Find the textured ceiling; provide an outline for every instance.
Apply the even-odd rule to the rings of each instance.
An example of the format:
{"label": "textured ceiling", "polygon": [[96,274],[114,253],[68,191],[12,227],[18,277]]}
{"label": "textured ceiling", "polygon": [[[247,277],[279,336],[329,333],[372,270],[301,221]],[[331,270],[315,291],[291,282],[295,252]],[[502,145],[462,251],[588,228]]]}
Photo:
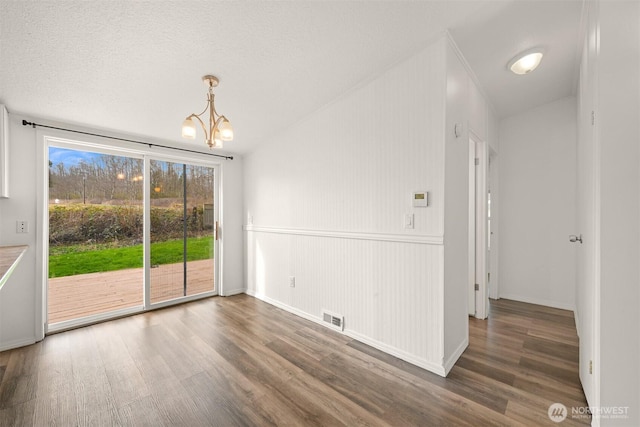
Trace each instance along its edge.
{"label": "textured ceiling", "polygon": [[[557,98],[571,91],[576,68],[575,57],[579,8],[577,1],[556,16],[556,2],[492,1],[69,1],[34,2],[0,0],[0,100],[13,112],[170,141],[182,146],[203,147],[201,133],[194,142],[180,138],[180,126],[186,115],[203,110],[207,93],[200,76],[211,73],[221,78],[216,93],[216,108],[233,122],[237,137],[224,148],[230,152],[243,153],[254,149],[264,137],[283,129],[338,97],[346,91],[425,46],[446,28],[450,28],[501,116],[514,109],[513,94],[536,94],[535,103],[543,99],[542,91]],[[557,58],[542,63],[540,77],[532,74],[518,81],[504,71],[504,65],[516,51],[533,43],[549,45],[549,56],[559,54]],[[541,30],[528,25],[531,19],[549,21]],[[556,49],[553,40],[561,36],[565,47]],[[518,18],[520,7],[527,7],[528,17]],[[518,104],[521,109],[534,104],[527,98]],[[566,29],[568,11],[577,13]],[[559,55],[572,49],[570,60]]]}

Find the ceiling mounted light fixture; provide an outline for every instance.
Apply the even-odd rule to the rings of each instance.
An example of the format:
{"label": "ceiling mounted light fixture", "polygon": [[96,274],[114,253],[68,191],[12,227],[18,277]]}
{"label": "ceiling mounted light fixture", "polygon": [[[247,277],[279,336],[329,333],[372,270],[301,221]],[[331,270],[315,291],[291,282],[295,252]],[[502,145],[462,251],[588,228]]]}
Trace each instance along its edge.
{"label": "ceiling mounted light fixture", "polygon": [[527,74],[536,69],[540,63],[544,53],[542,49],[538,48],[534,48],[526,51],[519,54],[510,61],[507,66],[512,72],[516,74],[521,75]]}
{"label": "ceiling mounted light fixture", "polygon": [[[189,139],[195,139],[196,135],[196,127],[193,119],[195,118],[201,124],[205,137],[205,141],[209,148],[222,148],[224,141],[229,141],[233,140],[233,129],[230,123],[226,117],[218,114],[215,109],[213,88],[218,86],[219,82],[218,78],[212,75],[206,75],[201,78],[208,89],[207,105],[202,113],[198,114],[192,114],[185,119],[182,126],[182,137]],[[200,117],[209,109],[209,114],[208,127]]]}

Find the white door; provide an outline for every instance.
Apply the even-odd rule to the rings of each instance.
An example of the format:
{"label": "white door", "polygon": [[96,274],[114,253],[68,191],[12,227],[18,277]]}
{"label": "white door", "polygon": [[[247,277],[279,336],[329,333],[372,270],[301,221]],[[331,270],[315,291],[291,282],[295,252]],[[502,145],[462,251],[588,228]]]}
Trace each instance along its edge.
{"label": "white door", "polygon": [[593,363],[595,359],[594,349],[595,323],[595,311],[596,249],[596,194],[597,159],[596,152],[596,127],[594,118],[595,101],[594,97],[596,80],[595,76],[596,34],[590,34],[585,45],[581,67],[579,110],[577,157],[577,225],[576,236],[582,239],[575,241],[577,256],[577,329],[580,341],[579,374],[587,400],[592,405],[596,404],[593,393],[594,389]]}

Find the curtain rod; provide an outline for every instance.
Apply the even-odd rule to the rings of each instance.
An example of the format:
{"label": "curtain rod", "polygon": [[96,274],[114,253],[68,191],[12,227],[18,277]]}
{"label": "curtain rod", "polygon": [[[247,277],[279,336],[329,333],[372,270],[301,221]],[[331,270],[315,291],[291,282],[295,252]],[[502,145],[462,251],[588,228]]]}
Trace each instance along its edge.
{"label": "curtain rod", "polygon": [[121,138],[105,135],[81,131],[65,128],[51,126],[30,122],[23,119],[21,124],[24,126],[32,126],[34,129],[36,126],[53,129],[71,132],[87,135],[101,137],[110,139],[123,141],[146,145],[150,147],[158,147],[182,151],[193,153],[213,156],[221,158],[228,160],[233,160],[233,156],[228,156],[212,153],[208,153],[199,151],[180,148],[173,147],[157,144]]}

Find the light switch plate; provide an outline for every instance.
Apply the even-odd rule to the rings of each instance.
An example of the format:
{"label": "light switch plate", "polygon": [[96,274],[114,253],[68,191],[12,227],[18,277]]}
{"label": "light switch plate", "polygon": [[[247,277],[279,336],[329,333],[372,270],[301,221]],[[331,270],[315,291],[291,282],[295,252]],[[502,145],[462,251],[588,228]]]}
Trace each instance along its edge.
{"label": "light switch plate", "polygon": [[413,229],[414,227],[414,214],[405,214],[404,217],[404,228],[407,229]]}

